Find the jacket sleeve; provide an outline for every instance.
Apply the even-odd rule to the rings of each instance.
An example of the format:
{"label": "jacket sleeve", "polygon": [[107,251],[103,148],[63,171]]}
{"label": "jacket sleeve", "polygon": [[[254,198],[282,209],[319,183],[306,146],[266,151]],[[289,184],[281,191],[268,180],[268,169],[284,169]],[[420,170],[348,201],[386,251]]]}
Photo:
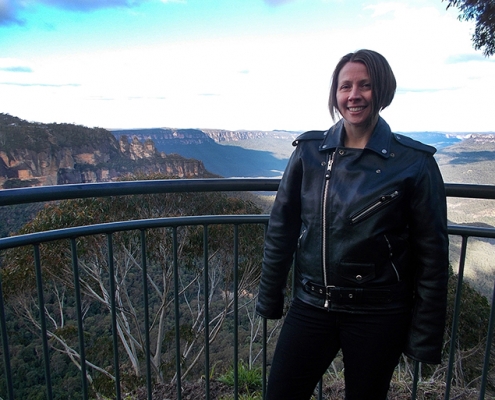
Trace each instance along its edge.
{"label": "jacket sleeve", "polygon": [[404,353],[409,357],[417,361],[434,364],[440,363],[445,324],[449,258],[448,249],[447,217],[445,187],[436,162],[432,155],[428,155],[411,196],[410,233],[412,251],[415,265],[414,298],[412,321]]}
{"label": "jacket sleeve", "polygon": [[288,274],[293,262],[294,253],[296,248],[301,225],[301,186],[302,170],[299,158],[299,148],[296,148],[289,161],[281,181],[272,209],[266,234],[263,260],[258,299],[256,307],[257,313],[263,317],[270,319],[279,319],[283,316],[284,297]]}

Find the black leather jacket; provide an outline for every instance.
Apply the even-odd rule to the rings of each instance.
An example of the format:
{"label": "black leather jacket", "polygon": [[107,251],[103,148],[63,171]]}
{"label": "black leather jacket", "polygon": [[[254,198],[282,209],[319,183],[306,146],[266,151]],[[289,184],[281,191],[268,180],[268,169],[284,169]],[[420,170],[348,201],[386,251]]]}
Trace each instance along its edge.
{"label": "black leather jacket", "polygon": [[352,149],[343,146],[343,125],[342,120],[327,131],[310,131],[298,137],[294,143],[296,147],[289,161],[277,193],[267,231],[257,311],[263,317],[277,319],[282,317],[287,276],[295,258],[294,296],[309,304],[337,312],[362,313],[389,313],[412,312],[412,321],[405,353],[414,360],[439,364],[444,330],[448,271],[448,244],[445,191],[443,181],[434,157],[435,149],[404,136],[392,133],[386,122],[380,118],[365,149]]}

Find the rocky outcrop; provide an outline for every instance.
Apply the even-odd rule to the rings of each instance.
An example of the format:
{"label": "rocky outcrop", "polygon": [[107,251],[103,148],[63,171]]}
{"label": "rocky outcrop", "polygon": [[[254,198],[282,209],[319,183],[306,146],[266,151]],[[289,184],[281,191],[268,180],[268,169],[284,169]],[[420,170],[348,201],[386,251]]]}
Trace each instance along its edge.
{"label": "rocky outcrop", "polygon": [[119,140],[124,136],[136,138],[140,141],[147,143],[148,140],[154,143],[161,141],[166,141],[169,143],[179,143],[183,145],[211,143],[214,141],[201,130],[195,129],[183,129],[161,128],[154,128],[150,129],[142,129],[120,130],[111,131]]}
{"label": "rocky outcrop", "polygon": [[245,140],[263,138],[269,136],[275,139],[290,139],[294,134],[294,132],[280,131],[275,131],[243,130],[235,131],[216,129],[184,129],[162,128],[154,128],[151,129],[115,130],[111,132],[118,138],[125,136],[130,136],[135,137],[141,140],[151,139],[155,143],[168,143],[172,144],[175,142],[182,144],[189,144],[220,143],[237,142]]}
{"label": "rocky outcrop", "polygon": [[204,129],[203,131],[212,139],[217,143],[226,142],[235,142],[243,140],[254,139],[265,137],[268,133],[264,131],[236,131],[222,130]]}
{"label": "rocky outcrop", "polygon": [[182,178],[202,177],[209,175],[201,161],[181,157],[158,152],[153,141],[149,138],[141,141],[136,137],[121,136],[118,142],[112,132],[99,128],[90,128],[69,124],[45,124],[31,123],[6,114],[0,114],[0,187],[4,188],[92,182],[105,182],[115,180],[121,176],[135,174],[158,174]]}

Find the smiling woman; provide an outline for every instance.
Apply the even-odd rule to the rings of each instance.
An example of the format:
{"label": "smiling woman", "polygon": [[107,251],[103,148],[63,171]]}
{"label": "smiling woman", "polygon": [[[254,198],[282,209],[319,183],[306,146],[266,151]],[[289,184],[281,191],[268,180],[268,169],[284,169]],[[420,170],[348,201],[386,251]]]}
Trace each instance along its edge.
{"label": "smiling woman", "polygon": [[289,271],[294,262],[294,292],[274,354],[267,389],[267,399],[301,400],[310,398],[318,381],[341,349],[343,356],[347,400],[386,400],[392,375],[402,353],[417,361],[436,364],[440,362],[445,321],[448,268],[448,244],[445,191],[443,181],[434,157],[435,149],[392,132],[378,113],[392,102],[396,86],[395,77],[386,59],[374,50],[361,50],[342,56],[333,73],[329,104],[332,117],[338,112],[343,118],[328,130],[305,132],[294,141],[296,148],[289,161],[278,190],[267,228],[257,311],[264,318],[277,319],[283,316],[284,298]]}

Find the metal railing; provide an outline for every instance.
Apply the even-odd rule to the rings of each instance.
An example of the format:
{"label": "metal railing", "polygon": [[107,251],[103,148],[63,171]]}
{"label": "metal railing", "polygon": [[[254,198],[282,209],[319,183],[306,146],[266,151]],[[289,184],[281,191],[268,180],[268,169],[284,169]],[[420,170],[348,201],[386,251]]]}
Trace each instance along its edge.
{"label": "metal railing", "polygon": [[[78,362],[80,369],[82,398],[89,399],[85,335],[83,320],[83,309],[80,284],[77,242],[79,238],[94,235],[105,235],[110,282],[109,293],[116,294],[114,274],[113,237],[118,232],[139,231],[141,251],[142,290],[145,342],[144,354],[147,398],[152,399],[153,379],[152,356],[150,352],[150,324],[148,310],[149,305],[147,257],[146,246],[147,232],[154,229],[165,228],[171,230],[173,245],[173,294],[176,354],[176,366],[175,382],[177,389],[177,399],[181,400],[181,328],[179,324],[179,271],[181,267],[178,260],[178,228],[188,226],[199,226],[203,228],[203,292],[208,293],[209,255],[208,251],[209,227],[213,225],[228,225],[233,227],[234,236],[233,255],[233,335],[234,395],[237,399],[239,394],[238,379],[238,326],[239,318],[238,267],[239,227],[246,225],[267,225],[269,215],[261,214],[247,215],[212,215],[162,218],[122,221],[54,230],[0,238],[0,251],[26,246],[32,246],[36,279],[37,305],[39,310],[45,310],[44,285],[40,251],[40,245],[59,240],[68,240],[71,249],[72,276],[76,305],[78,348]],[[198,192],[277,192],[279,179],[199,179],[186,180],[133,181],[0,190],[0,206],[83,198],[144,194]],[[445,400],[450,399],[450,395],[456,347],[468,238],[495,238],[495,229],[470,226],[449,225],[449,234],[462,237],[460,261],[458,269],[458,284],[455,300],[449,360],[447,370]],[[12,369],[3,288],[0,280],[0,324],[5,382],[1,387],[5,389],[1,396],[10,399],[16,398],[13,384],[16,371]],[[118,311],[115,295],[110,295],[110,302],[115,399],[122,399],[120,369],[118,329],[117,325]],[[51,353],[45,312],[39,312],[39,319],[46,398],[53,399],[50,361]],[[454,184],[446,184],[447,196],[483,199],[495,199],[495,186]],[[488,333],[485,346],[485,356],[479,392],[479,399],[484,399],[490,370],[490,355],[495,323],[495,296],[492,295]],[[204,364],[205,398],[210,399],[210,380],[211,370],[209,348],[210,327],[208,304],[205,300],[204,308]],[[263,394],[265,389],[267,369],[267,321],[263,320]],[[411,398],[415,399],[420,373],[416,362]]]}

